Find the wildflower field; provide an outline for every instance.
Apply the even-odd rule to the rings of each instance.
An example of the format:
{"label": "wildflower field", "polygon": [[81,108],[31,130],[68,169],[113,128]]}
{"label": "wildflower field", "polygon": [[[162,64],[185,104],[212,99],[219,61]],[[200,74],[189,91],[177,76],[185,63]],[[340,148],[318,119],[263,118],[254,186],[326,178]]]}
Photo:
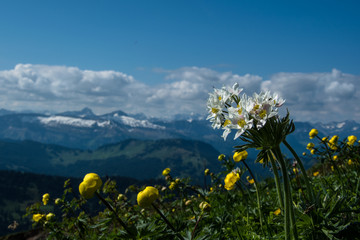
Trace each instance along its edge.
{"label": "wildflower field", "polygon": [[[229,156],[222,154],[213,158],[218,158],[221,172],[214,172],[210,169],[204,169],[205,185],[201,186],[191,185],[191,179],[173,176],[170,168],[161,169],[165,184],[150,186],[129,186],[125,192],[119,192],[115,181],[102,178],[94,171],[85,175],[79,186],[73,187],[69,181],[65,182],[63,196],[54,196],[44,193],[42,201],[27,208],[27,216],[33,220],[34,227],[41,227],[46,231],[48,239],[281,239],[360,239],[360,177],[360,145],[355,135],[342,140],[337,136],[320,136],[316,129],[309,130],[309,143],[303,153],[298,155],[285,139],[296,129],[289,112],[283,117],[279,116],[278,109],[286,101],[268,92],[255,94],[251,97],[241,94],[242,90],[236,83],[232,86],[216,89],[209,96],[208,105],[209,119],[214,129],[223,129],[222,138],[227,139],[234,130],[234,153]],[[272,177],[260,181],[247,163],[248,149],[257,149],[256,163],[271,170]],[[316,159],[317,164],[306,170],[302,162],[303,156]],[[95,199],[100,207],[95,211],[88,211],[87,204]],[[285,157],[281,151],[286,148],[291,152],[292,157]]]}

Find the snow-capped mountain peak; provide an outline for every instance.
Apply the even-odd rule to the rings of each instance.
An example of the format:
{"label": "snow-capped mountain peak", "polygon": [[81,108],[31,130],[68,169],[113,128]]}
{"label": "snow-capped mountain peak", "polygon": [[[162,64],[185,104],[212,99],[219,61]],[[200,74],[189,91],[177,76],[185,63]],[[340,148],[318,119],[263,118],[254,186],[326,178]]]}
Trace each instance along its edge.
{"label": "snow-capped mountain peak", "polygon": [[105,127],[110,125],[110,121],[102,121],[85,119],[72,117],[62,116],[51,116],[47,117],[38,117],[38,120],[43,124],[52,126],[57,125],[67,125],[77,127],[87,127],[85,128],[94,127]]}

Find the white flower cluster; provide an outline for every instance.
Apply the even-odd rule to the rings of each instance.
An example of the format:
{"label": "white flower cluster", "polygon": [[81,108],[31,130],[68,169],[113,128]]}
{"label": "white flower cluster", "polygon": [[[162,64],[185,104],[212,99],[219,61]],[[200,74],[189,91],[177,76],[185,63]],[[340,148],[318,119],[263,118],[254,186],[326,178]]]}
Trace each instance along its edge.
{"label": "white flower cluster", "polygon": [[276,94],[271,95],[269,91],[258,94],[256,92],[251,98],[245,94],[240,95],[243,89],[236,83],[230,88],[225,86],[220,89],[214,89],[214,92],[210,94],[207,104],[209,115],[207,118],[212,122],[212,127],[217,129],[222,128],[224,131],[222,136],[225,140],[232,129],[236,129],[237,131],[235,135],[234,140],[236,139],[248,129],[251,129],[256,123],[256,128],[259,129],[263,127],[268,119],[277,115],[278,113],[278,107],[282,106],[285,101]]}

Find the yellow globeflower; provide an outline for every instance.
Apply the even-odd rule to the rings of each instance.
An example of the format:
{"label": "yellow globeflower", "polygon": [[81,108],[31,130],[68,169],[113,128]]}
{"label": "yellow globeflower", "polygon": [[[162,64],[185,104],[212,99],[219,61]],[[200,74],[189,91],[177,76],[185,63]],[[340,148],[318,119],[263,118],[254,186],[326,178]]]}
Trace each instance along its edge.
{"label": "yellow globeflower", "polygon": [[239,173],[230,172],[229,175],[228,173],[224,180],[225,184],[225,189],[230,190],[232,190],[234,187],[236,183],[240,178]]}
{"label": "yellow globeflower", "polygon": [[348,165],[352,165],[352,160],[350,158],[348,161]]}
{"label": "yellow globeflower", "polygon": [[138,205],[142,207],[147,207],[151,205],[159,196],[159,190],[151,186],[147,186],[144,190],[138,193],[137,198]]}
{"label": "yellow globeflower", "polygon": [[32,218],[34,222],[39,222],[44,216],[44,214],[33,214],[33,217]]}
{"label": "yellow globeflower", "polygon": [[338,158],[338,156],[336,155],[335,156],[334,154],[333,159],[335,162]]}
{"label": "yellow globeflower", "polygon": [[55,215],[54,213],[48,213],[46,216],[46,220],[49,221],[56,216]]}
{"label": "yellow globeflower", "polygon": [[315,149],[313,149],[309,152],[313,155],[315,154]]}
{"label": "yellow globeflower", "polygon": [[81,195],[82,196],[86,199],[88,199],[92,198],[95,192],[101,187],[102,183],[102,181],[100,177],[95,173],[90,173],[86,174],[83,180],[84,181],[80,183],[79,187],[79,191]]}
{"label": "yellow globeflower", "polygon": [[50,195],[47,193],[42,196],[42,201],[44,205],[47,205],[48,201],[49,203]]}
{"label": "yellow globeflower", "polygon": [[306,148],[309,150],[313,149],[315,145],[313,144],[315,143],[308,143]]}
{"label": "yellow globeflower", "polygon": [[347,144],[350,146],[351,146],[356,142],[357,138],[356,136],[352,135],[350,136],[348,136],[348,140]]}
{"label": "yellow globeflower", "polygon": [[210,171],[209,169],[205,169],[204,173],[206,176],[209,175]]}
{"label": "yellow globeflower", "polygon": [[281,209],[279,208],[273,212],[275,216],[276,215],[279,215],[281,213]]}
{"label": "yellow globeflower", "polygon": [[126,201],[127,199],[127,197],[123,194],[119,193],[121,194],[118,194],[117,200],[120,201],[124,201],[122,200]]}
{"label": "yellow globeflower", "polygon": [[172,181],[169,186],[170,191],[171,190],[174,190],[176,186],[176,182]]}
{"label": "yellow globeflower", "polygon": [[169,174],[171,171],[171,169],[169,168],[165,168],[162,173],[163,177],[164,176],[170,175]]}
{"label": "yellow globeflower", "polygon": [[337,142],[339,137],[336,135],[335,135],[329,140],[328,144],[329,146],[332,150],[336,150],[337,148]]}
{"label": "yellow globeflower", "polygon": [[309,132],[309,136],[311,140],[312,139],[316,136],[318,135],[318,130],[317,129],[313,129]]}
{"label": "yellow globeflower", "polygon": [[247,158],[248,154],[246,150],[239,152],[235,152],[233,156],[234,161],[236,162],[240,162],[241,160],[245,160]]}
{"label": "yellow globeflower", "polygon": [[55,204],[58,205],[62,202],[62,199],[58,198],[56,199],[55,200]]}
{"label": "yellow globeflower", "polygon": [[248,176],[246,177],[247,181],[251,184],[254,184],[255,180],[254,182],[254,179],[250,179],[250,176]]}
{"label": "yellow globeflower", "polygon": [[220,154],[218,157],[218,160],[221,161],[225,158],[225,155],[224,154]]}
{"label": "yellow globeflower", "polygon": [[317,171],[313,173],[314,178],[315,177],[319,175],[319,172]]}
{"label": "yellow globeflower", "polygon": [[199,208],[203,211],[209,211],[211,207],[211,206],[208,202],[204,201],[199,204]]}

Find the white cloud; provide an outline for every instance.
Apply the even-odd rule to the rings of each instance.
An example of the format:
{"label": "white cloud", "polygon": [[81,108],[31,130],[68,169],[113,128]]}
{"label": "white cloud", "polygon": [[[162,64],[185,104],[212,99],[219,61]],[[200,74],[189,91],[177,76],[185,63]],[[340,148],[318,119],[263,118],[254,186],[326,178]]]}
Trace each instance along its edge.
{"label": "white cloud", "polygon": [[301,121],[322,121],[326,122],[344,120],[349,119],[358,120],[360,116],[360,93],[359,89],[360,77],[358,76],[343,73],[338,70],[334,69],[330,72],[324,73],[279,73],[272,76],[270,80],[262,82],[262,90],[270,90],[279,93],[282,97],[286,99],[286,104],[295,119]]}
{"label": "white cloud", "polygon": [[165,76],[165,81],[161,84],[150,86],[140,82],[127,74],[114,71],[100,71],[82,70],[75,67],[22,64],[17,64],[13,70],[0,71],[0,107],[12,110],[20,110],[24,109],[61,111],[70,110],[78,110],[86,106],[92,108],[97,114],[118,110],[122,110],[129,113],[142,112],[149,116],[160,117],[164,116],[169,117],[179,114],[187,114],[194,113],[205,114],[208,95],[214,87],[218,88],[238,82],[247,94],[264,90],[270,90],[278,93],[287,100],[283,108],[288,108],[294,120],[313,121],[323,121],[327,122],[348,119],[358,120],[360,116],[360,96],[359,85],[360,77],[343,73],[335,69],[327,73],[276,73],[269,80],[263,81],[261,76],[246,74],[242,76],[228,72],[218,72],[208,68],[186,67],[174,70],[162,70],[158,72],[160,77]]}

